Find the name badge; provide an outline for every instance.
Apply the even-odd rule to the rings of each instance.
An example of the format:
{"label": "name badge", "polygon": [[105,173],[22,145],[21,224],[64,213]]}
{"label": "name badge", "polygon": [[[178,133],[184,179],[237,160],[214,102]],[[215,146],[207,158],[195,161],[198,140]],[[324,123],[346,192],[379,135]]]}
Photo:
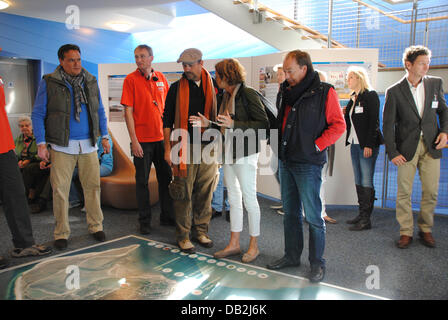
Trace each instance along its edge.
{"label": "name badge", "polygon": [[434,109],[438,108],[438,103],[437,96],[438,95],[434,94],[434,98],[432,102],[431,107]]}
{"label": "name badge", "polygon": [[164,82],[158,82],[155,84],[159,87],[164,87]]}
{"label": "name badge", "polygon": [[355,114],[362,113],[363,113],[363,107],[359,106],[357,107],[355,107]]}

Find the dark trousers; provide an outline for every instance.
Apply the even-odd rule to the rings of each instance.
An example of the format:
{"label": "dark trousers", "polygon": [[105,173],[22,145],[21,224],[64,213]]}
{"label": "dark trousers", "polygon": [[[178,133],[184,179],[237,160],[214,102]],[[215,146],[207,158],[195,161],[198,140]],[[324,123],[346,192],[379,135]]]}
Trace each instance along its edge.
{"label": "dark trousers", "polygon": [[35,189],[35,199],[40,197],[44,199],[49,199],[48,190],[49,181],[50,169],[43,169],[45,170],[40,169],[40,162],[32,162],[25,167],[21,170],[25,187],[26,194],[28,197],[30,189]]}
{"label": "dark trousers", "polygon": [[149,188],[149,183],[148,181],[152,164],[155,166],[158,183],[159,199],[161,207],[161,213],[160,220],[163,221],[174,220],[172,201],[168,191],[168,186],[172,178],[172,172],[170,167],[164,159],[164,145],[163,141],[156,142],[140,143],[144,154],[143,158],[135,157],[134,155],[134,163],[136,171],[136,194],[138,206],[139,218],[140,225],[151,225],[151,212]]}
{"label": "dark trousers", "polygon": [[25,189],[15,153],[12,149],[10,152],[0,154],[0,195],[8,226],[12,235],[12,239],[13,243],[16,248],[26,248],[32,246],[34,242],[31,223],[29,215],[29,210],[25,193]]}

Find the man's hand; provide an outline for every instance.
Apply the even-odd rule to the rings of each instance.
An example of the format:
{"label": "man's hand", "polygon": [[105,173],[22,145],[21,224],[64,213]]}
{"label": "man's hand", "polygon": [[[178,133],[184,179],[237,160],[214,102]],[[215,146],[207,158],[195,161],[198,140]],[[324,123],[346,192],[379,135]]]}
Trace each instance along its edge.
{"label": "man's hand", "polygon": [[171,158],[171,148],[166,148],[165,146],[165,150],[164,157],[165,160],[171,168],[172,165]]}
{"label": "man's hand", "polygon": [[106,154],[110,153],[110,146],[109,139],[107,138],[103,138],[101,142],[102,144],[104,153]]}
{"label": "man's hand", "polygon": [[43,161],[41,161],[39,165],[41,170],[43,170],[51,168],[51,163]]}
{"label": "man's hand", "polygon": [[137,140],[133,141],[132,142],[132,154],[136,157],[143,158],[144,152],[143,154],[143,150],[140,144]]}
{"label": "man's hand", "polygon": [[435,148],[437,149],[441,149],[445,147],[447,143],[448,137],[448,135],[447,134],[442,132],[437,137],[435,141]]}
{"label": "man's hand", "polygon": [[395,157],[390,161],[395,165],[398,166],[405,164],[407,161],[404,156],[400,155],[399,155]]}
{"label": "man's hand", "polygon": [[48,150],[46,146],[46,144],[42,144],[38,145],[38,157],[44,161],[47,162],[49,162],[50,155]]}
{"label": "man's hand", "polygon": [[19,160],[18,163],[19,168],[21,168],[21,169],[26,167],[30,162],[30,160]]}
{"label": "man's hand", "polygon": [[369,158],[371,157],[373,152],[372,153],[372,148],[366,147],[365,147],[363,151],[364,158]]}

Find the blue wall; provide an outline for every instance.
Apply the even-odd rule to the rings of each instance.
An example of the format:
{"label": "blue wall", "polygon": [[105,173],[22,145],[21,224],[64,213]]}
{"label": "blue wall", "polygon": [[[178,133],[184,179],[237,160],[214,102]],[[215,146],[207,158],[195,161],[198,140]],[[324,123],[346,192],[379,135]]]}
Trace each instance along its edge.
{"label": "blue wall", "polygon": [[97,75],[99,63],[125,63],[134,62],[133,53],[133,49],[135,45],[131,34],[90,28],[81,28],[77,30],[71,30],[67,29],[64,23],[61,23],[3,13],[0,13],[0,47],[2,48],[1,55],[4,56],[40,60],[42,61],[42,74],[52,72],[58,64],[57,52],[60,46],[67,43],[73,43],[79,45],[81,49],[83,66],[92,74]]}

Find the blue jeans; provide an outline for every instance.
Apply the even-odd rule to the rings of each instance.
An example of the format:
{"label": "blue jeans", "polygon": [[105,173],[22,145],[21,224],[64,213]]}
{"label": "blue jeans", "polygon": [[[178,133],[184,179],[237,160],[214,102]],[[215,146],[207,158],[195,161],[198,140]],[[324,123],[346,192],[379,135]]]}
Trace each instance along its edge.
{"label": "blue jeans", "polygon": [[321,215],[322,205],[320,196],[322,165],[318,165],[303,163],[295,163],[284,161],[279,161],[281,194],[285,214],[283,220],[284,226],[285,248],[285,256],[295,262],[299,262],[304,245],[301,207],[303,203],[306,218],[309,224],[309,261],[311,266],[325,266],[325,260],[323,257],[325,246],[325,235],[326,229],[324,221]]}
{"label": "blue jeans", "polygon": [[366,159],[363,154],[363,150],[359,144],[351,144],[351,150],[350,148],[353,169],[354,173],[355,180],[355,184],[361,186],[370,188],[374,188],[373,181],[375,166],[379,151],[379,147],[372,148],[372,156]]}
{"label": "blue jeans", "polygon": [[[219,168],[219,180],[215,191],[214,191],[211,205],[214,210],[219,212],[223,212],[224,192],[225,189],[223,180],[224,176],[223,171],[223,167]],[[225,200],[225,211],[230,211],[230,207],[227,197]]]}
{"label": "blue jeans", "polygon": [[[78,189],[74,181],[78,176],[78,169],[76,166],[73,173],[73,176],[69,193],[69,202],[71,203],[80,202],[79,193],[80,192],[82,192],[82,190],[78,190]],[[111,175],[112,170],[107,166],[100,165],[100,177],[107,176]]]}

